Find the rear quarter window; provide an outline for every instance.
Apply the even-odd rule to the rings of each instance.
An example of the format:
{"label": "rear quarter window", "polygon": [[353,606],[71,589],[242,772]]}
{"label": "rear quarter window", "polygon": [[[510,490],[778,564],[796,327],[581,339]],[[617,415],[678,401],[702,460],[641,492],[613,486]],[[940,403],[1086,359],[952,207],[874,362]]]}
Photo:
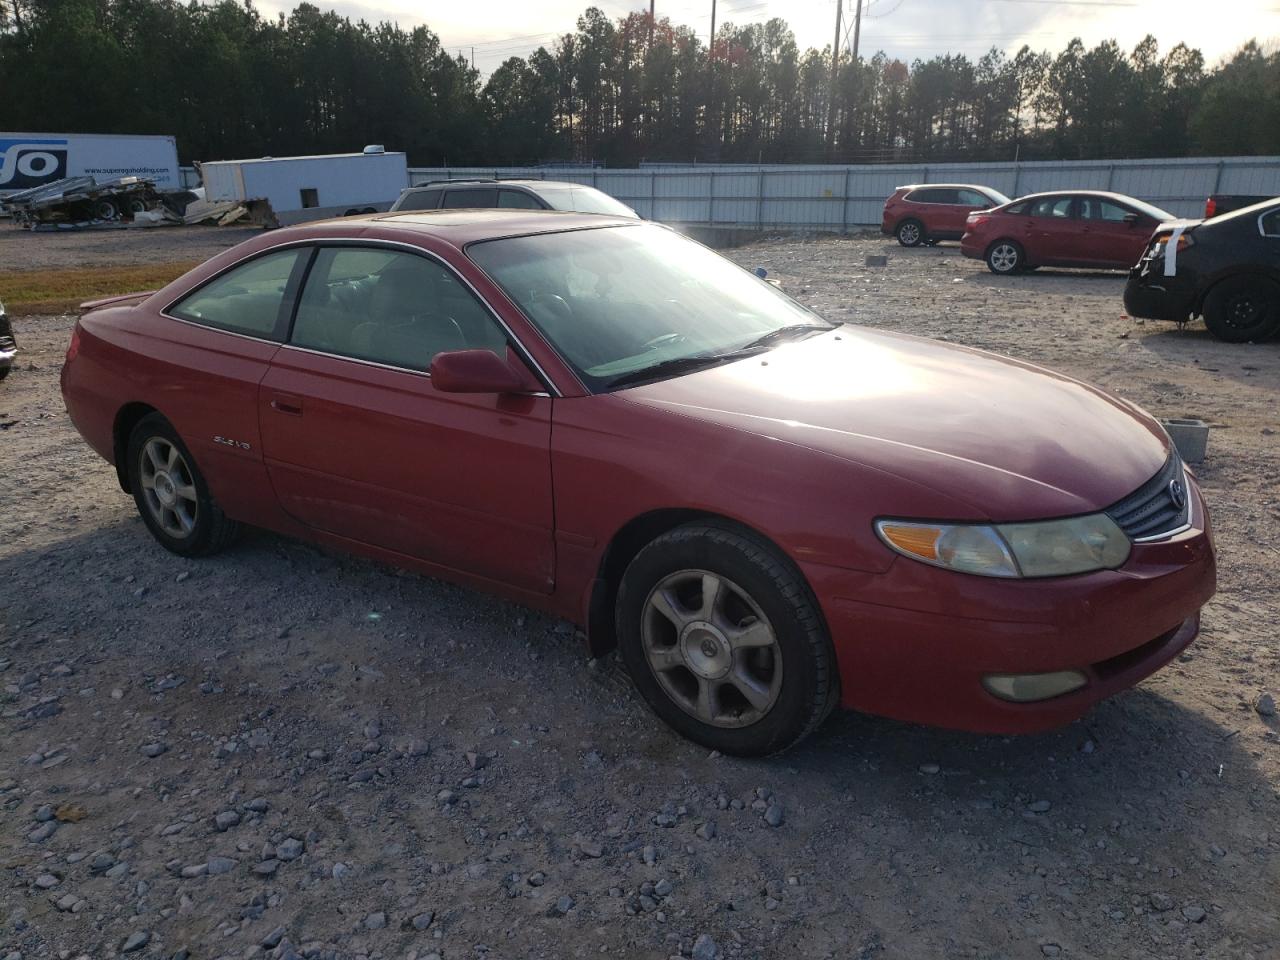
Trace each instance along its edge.
{"label": "rear quarter window", "polygon": [[437,209],[441,192],[437,190],[422,190],[408,193],[402,197],[396,209],[400,211],[413,211]]}
{"label": "rear quarter window", "polygon": [[309,253],[308,249],[291,249],[266,254],[229,270],[174,304],[167,312],[172,316],[205,326],[264,339],[282,340],[282,307],[291,277],[302,253]]}
{"label": "rear quarter window", "polygon": [[1259,218],[1259,229],[1263,236],[1274,238],[1280,238],[1280,207],[1279,207],[1263,213]]}

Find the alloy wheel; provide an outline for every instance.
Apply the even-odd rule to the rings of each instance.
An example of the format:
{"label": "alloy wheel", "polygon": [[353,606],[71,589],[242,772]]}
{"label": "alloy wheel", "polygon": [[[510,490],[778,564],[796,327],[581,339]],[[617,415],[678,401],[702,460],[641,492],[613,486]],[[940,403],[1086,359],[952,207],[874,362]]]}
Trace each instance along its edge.
{"label": "alloy wheel", "polygon": [[191,469],[176,445],[163,437],[156,436],[147,440],[142,449],[139,460],[139,476],[145,502],[154,520],[170,536],[180,539],[190,536],[195,528],[199,509],[198,498]]}
{"label": "alloy wheel", "polygon": [[672,702],[703,723],[722,728],[745,727],[762,719],[775,704],[781,691],[783,666],[780,647],[774,629],[757,603],[742,588],[725,577],[703,570],[680,570],[665,577],[651,590],[643,608],[641,634],[644,655],[657,681]]}
{"label": "alloy wheel", "polygon": [[1013,271],[1017,267],[1019,257],[1018,250],[1010,243],[1001,243],[992,249],[990,256],[991,266],[998,272],[1005,273]]}
{"label": "alloy wheel", "polygon": [[907,246],[912,246],[918,243],[921,238],[921,234],[920,227],[914,223],[908,223],[901,226],[898,233],[900,241]]}

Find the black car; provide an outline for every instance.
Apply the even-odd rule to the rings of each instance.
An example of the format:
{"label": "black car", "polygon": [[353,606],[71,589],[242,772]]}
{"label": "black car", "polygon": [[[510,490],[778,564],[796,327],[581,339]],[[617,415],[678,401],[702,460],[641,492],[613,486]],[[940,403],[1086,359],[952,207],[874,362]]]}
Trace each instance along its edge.
{"label": "black car", "polygon": [[1208,219],[1259,203],[1263,203],[1275,198],[1267,196],[1226,194],[1214,194],[1206,199],[1204,218]]}
{"label": "black car", "polygon": [[3,303],[0,303],[0,380],[5,379],[13,365],[17,350],[11,323],[5,311]]}
{"label": "black car", "polygon": [[1179,220],[1160,225],[1136,267],[1132,268],[1124,295],[1125,309],[1131,316],[1179,322],[1201,315],[1211,334],[1227,342],[1262,341],[1280,331],[1280,197],[1207,220]]}
{"label": "black car", "polygon": [[578,183],[530,179],[520,180],[452,179],[406,188],[391,208],[391,212],[459,208],[547,209],[602,214],[617,217],[639,218],[634,210],[595,188]]}

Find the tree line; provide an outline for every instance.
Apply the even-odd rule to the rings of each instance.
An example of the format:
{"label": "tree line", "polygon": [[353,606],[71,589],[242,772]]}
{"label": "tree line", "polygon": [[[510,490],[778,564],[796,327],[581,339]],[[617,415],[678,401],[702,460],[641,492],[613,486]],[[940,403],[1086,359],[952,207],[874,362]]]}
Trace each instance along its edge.
{"label": "tree line", "polygon": [[174,0],[0,0],[0,130],[174,134],[183,161],[350,151],[376,141],[406,152],[414,165],[500,165],[558,161],[595,161],[623,167],[644,160],[754,162],[1120,158],[1280,153],[1280,55],[1251,40],[1216,67],[1186,43],[1162,52],[1150,35],[1128,52],[1110,40],[1088,49],[1077,38],[1056,54],[1024,47],[1011,55],[995,48],[976,60],[951,54],[905,62],[880,52],[854,60],[842,49],[833,76],[832,48],[801,50],[785,20],[720,26],[710,47],[688,27],[637,12],[615,20],[592,6],[554,44],[503,62],[486,80],[461,56],[449,54],[430,28],[355,21],[305,2],[277,18],[263,17],[249,2],[181,3]]}

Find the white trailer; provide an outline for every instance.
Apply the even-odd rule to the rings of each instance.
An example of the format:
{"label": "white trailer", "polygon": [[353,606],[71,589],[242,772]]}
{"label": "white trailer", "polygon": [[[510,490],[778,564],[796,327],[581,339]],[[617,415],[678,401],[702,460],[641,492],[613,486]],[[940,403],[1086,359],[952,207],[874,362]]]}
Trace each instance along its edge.
{"label": "white trailer", "polygon": [[172,136],[0,132],[0,200],[10,194],[28,190],[70,177],[92,176],[100,182],[133,176],[152,180],[160,191],[181,189],[176,144]]}
{"label": "white trailer", "polygon": [[369,146],[361,153],[205,162],[199,165],[203,180],[206,200],[210,202],[241,202],[249,206],[255,218],[270,224],[285,225],[329,217],[387,210],[408,184],[407,157],[403,152],[387,152],[380,146]]}

